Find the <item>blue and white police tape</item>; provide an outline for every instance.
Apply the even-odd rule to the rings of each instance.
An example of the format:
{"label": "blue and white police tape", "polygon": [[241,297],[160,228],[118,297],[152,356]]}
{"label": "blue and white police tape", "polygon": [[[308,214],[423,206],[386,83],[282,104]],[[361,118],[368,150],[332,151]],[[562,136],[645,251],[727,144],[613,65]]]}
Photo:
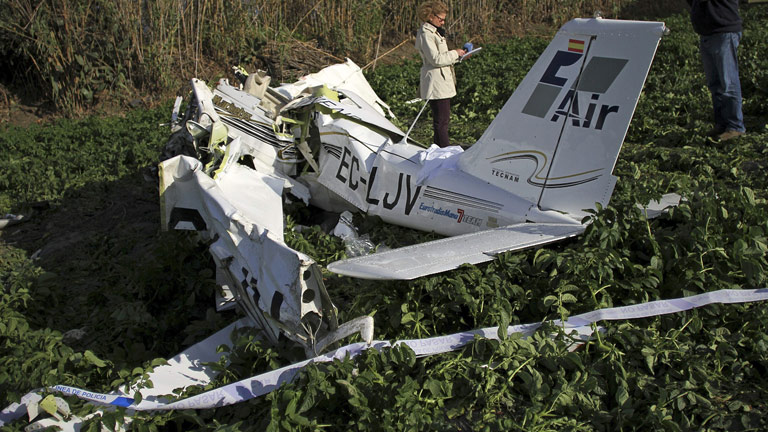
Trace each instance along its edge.
{"label": "blue and white police tape", "polygon": [[[378,349],[403,344],[408,346],[419,356],[433,355],[457,350],[471,342],[476,335],[491,339],[498,338],[497,327],[483,329],[430,338],[397,341],[393,344],[386,341],[374,341],[370,346],[364,343],[353,343],[326,354],[233,383],[201,394],[177,401],[168,401],[152,397],[143,399],[138,404],[127,394],[101,394],[66,386],[56,386],[48,389],[71,395],[97,403],[128,408],[139,411],[149,410],[198,409],[216,408],[237,403],[261,396],[275,390],[282,384],[291,381],[307,364],[326,362],[355,357],[367,349],[373,348]],[[768,300],[768,288],[753,290],[722,290],[683,298],[653,301],[646,303],[598,310],[570,317],[563,323],[557,320],[552,323],[561,326],[568,332],[574,331],[582,337],[589,337],[593,331],[591,325],[599,321],[624,320],[651,317],[679,312],[717,303],[742,303]],[[25,411],[24,405],[35,399],[31,392],[23,398],[21,403],[11,405],[0,413],[0,426],[23,415]],[[508,326],[508,334],[521,333],[527,336],[532,334],[542,323]]]}

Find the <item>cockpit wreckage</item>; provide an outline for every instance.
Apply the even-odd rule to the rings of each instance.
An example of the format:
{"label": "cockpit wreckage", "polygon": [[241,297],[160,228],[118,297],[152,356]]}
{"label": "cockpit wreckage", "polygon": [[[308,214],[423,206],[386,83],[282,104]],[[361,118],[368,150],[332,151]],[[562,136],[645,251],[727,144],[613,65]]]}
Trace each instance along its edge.
{"label": "cockpit wreckage", "polygon": [[417,147],[391,120],[391,110],[372,90],[358,66],[351,62],[330,66],[297,82],[273,87],[265,74],[237,71],[239,86],[222,79],[213,90],[197,78],[191,81],[192,91],[185,113],[179,117],[179,100],[174,111],[173,133],[166,149],[173,156],[160,164],[160,194],[164,229],[197,230],[208,244],[217,267],[217,282],[230,290],[243,311],[275,342],[281,334],[303,345],[308,355],[315,355],[337,340],[358,332],[366,342],[373,338],[373,318],[361,317],[339,325],[335,308],[323,284],[322,273],[312,258],[288,247],[284,241],[283,202],[300,200],[331,212],[358,211],[381,217],[382,221],[447,236],[439,240],[334,262],[327,269],[340,274],[369,279],[411,279],[493,259],[499,253],[541,245],[578,235],[586,229],[581,221],[596,204],[607,205],[617,181],[612,172],[665,25],[659,22],[620,21],[596,18],[569,21],[558,33],[479,140],[466,150]]}

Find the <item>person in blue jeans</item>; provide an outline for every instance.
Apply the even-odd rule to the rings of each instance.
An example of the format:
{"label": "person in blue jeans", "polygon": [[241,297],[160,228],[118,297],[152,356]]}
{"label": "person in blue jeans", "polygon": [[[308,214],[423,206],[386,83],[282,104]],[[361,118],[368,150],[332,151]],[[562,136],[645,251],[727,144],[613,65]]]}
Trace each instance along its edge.
{"label": "person in blue jeans", "polygon": [[742,99],[738,68],[737,51],[742,35],[742,22],[738,8],[738,0],[687,0],[691,8],[691,21],[694,29],[700,36],[700,53],[707,82],[712,98],[714,117],[714,127],[708,135],[723,141],[729,140],[743,135],[746,130],[744,125],[742,109]]}

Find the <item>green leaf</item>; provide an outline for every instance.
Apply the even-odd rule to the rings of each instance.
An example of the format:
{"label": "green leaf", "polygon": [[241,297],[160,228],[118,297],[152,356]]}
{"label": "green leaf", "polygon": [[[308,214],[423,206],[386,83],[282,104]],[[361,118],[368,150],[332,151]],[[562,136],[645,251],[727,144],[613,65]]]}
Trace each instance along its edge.
{"label": "green leaf", "polygon": [[742,188],[743,195],[747,198],[747,202],[750,206],[754,206],[756,204],[754,191],[747,187]]}
{"label": "green leaf", "polygon": [[415,321],[413,312],[409,312],[402,316],[401,320],[401,324],[406,324],[410,322],[414,322]]}
{"label": "green leaf", "polygon": [[508,329],[510,322],[510,317],[508,313],[505,309],[500,309],[500,320],[498,329],[497,333],[500,340],[505,340],[508,336]]}
{"label": "green leaf", "polygon": [[103,412],[101,418],[102,424],[107,430],[112,431],[116,431],[117,419],[117,412]]}
{"label": "green leaf", "polygon": [[[167,360],[163,358],[156,358],[151,361],[150,366],[154,368],[155,367],[159,366],[166,365],[168,364]],[[226,347],[227,351],[229,349],[229,345],[221,345],[225,347]],[[217,352],[222,352],[218,350],[218,348],[217,347]]]}
{"label": "green leaf", "polygon": [[441,398],[445,397],[445,393],[442,386],[440,381],[434,379],[430,379],[425,383],[425,387],[430,391],[433,397],[437,398]]}
{"label": "green leaf", "polygon": [[625,405],[629,399],[629,394],[626,385],[620,385],[617,390],[615,396],[617,403],[621,406]]}
{"label": "green leaf", "polygon": [[92,351],[88,350],[87,349],[84,353],[84,358],[89,362],[97,367],[106,367],[107,363],[97,357]]}

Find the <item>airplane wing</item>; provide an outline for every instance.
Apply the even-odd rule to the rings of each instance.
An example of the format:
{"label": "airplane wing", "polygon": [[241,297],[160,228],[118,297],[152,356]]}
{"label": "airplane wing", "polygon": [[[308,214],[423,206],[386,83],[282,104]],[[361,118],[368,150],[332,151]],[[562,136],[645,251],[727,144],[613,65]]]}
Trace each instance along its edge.
{"label": "airplane wing", "polygon": [[[451,237],[334,262],[327,266],[328,270],[343,275],[367,279],[392,280],[409,280],[454,269],[463,264],[476,264],[492,260],[497,255],[504,252],[521,250],[551,243],[579,235],[586,229],[586,225],[547,223],[521,223],[484,231]],[[647,219],[653,219],[680,203],[682,197],[675,193],[667,193],[658,201],[654,200],[644,205],[637,205],[644,213]]]}
{"label": "airplane wing", "polygon": [[409,280],[424,276],[454,269],[463,264],[476,264],[492,260],[498,254],[509,251],[525,249],[550,243],[579,235],[584,232],[586,226],[575,224],[520,223],[499,228],[451,237],[334,262],[328,265],[328,270],[340,274],[364,279],[395,280]]}

